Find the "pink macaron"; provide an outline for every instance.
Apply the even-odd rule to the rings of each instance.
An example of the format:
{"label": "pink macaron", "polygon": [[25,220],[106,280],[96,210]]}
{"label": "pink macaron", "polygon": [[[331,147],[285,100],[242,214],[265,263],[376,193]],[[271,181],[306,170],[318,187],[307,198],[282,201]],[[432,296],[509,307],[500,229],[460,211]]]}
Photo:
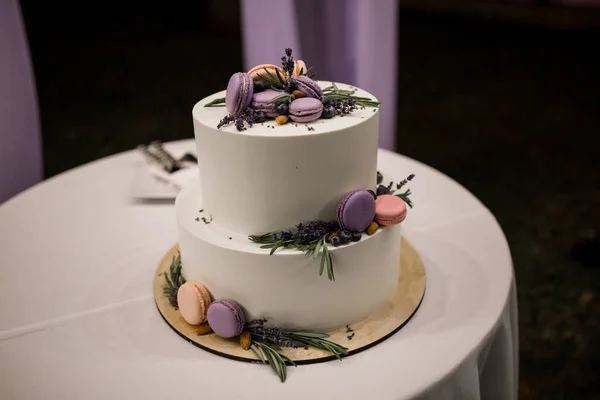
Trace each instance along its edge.
{"label": "pink macaron", "polygon": [[407,210],[406,203],[400,198],[394,195],[379,195],[375,202],[375,221],[382,226],[399,224],[407,217]]}
{"label": "pink macaron", "polygon": [[206,321],[209,307],[212,301],[211,296],[207,289],[200,282],[186,282],[178,288],[177,296],[178,308],[185,321],[192,325],[198,325]]}

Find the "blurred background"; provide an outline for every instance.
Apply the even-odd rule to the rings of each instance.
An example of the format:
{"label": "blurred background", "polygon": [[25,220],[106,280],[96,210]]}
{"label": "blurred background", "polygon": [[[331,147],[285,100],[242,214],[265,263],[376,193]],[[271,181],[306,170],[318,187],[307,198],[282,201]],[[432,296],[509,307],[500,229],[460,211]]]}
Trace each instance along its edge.
{"label": "blurred background", "polygon": [[[600,229],[600,15],[599,1],[450,1],[402,0],[399,12],[397,94],[397,151],[433,166],[468,188],[493,211],[505,232],[511,248],[517,278],[520,319],[520,394],[522,399],[600,399],[600,274],[596,230]],[[98,158],[131,149],[154,140],[167,141],[193,138],[191,108],[200,98],[224,89],[231,73],[243,70],[240,7],[237,0],[211,0],[163,3],[109,0],[101,2],[22,0],[21,5],[32,61],[40,113],[45,179]]]}

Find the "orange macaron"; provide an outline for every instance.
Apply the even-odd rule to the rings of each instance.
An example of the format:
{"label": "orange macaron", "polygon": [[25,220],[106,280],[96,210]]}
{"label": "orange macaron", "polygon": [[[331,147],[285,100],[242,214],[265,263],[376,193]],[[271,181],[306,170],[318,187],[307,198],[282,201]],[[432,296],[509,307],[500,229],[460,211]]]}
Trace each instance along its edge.
{"label": "orange macaron", "polygon": [[279,67],[275,65],[271,64],[261,64],[249,69],[248,73],[254,81],[261,80],[268,80],[270,73],[272,77],[277,78],[277,72],[283,79],[284,75],[283,70]]}
{"label": "orange macaron", "polygon": [[292,76],[293,77],[295,78],[301,75],[307,75],[308,68],[307,67],[305,63],[301,60],[296,60],[294,64],[294,70]]}

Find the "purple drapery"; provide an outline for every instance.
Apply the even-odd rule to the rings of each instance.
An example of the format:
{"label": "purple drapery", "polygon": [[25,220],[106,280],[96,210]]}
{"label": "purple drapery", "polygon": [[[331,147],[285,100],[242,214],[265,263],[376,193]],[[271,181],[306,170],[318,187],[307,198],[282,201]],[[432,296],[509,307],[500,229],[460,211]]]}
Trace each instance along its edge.
{"label": "purple drapery", "polygon": [[379,145],[383,148],[396,151],[397,73],[398,0],[243,0],[241,4],[244,57],[244,68],[247,70],[256,65],[266,63],[278,64],[285,48],[293,48],[295,58],[304,60],[317,73],[317,79],[330,80],[351,84],[371,92],[381,103]]}
{"label": "purple drapery", "polygon": [[0,203],[41,180],[42,176],[42,166],[41,143],[36,92],[26,36],[18,2],[14,0],[1,0],[0,5]]}

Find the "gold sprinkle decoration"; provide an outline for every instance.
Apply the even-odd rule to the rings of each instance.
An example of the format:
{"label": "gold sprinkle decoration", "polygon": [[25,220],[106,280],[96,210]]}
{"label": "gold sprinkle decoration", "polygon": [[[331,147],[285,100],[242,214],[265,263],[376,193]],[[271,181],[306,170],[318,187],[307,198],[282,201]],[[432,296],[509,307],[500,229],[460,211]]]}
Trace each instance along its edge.
{"label": "gold sprinkle decoration", "polygon": [[289,121],[289,117],[285,115],[280,115],[276,117],[275,120],[279,125],[283,125],[287,123]]}
{"label": "gold sprinkle decoration", "polygon": [[372,235],[378,230],[379,226],[377,222],[373,221],[369,224],[369,225],[366,231],[366,232],[368,235]]}
{"label": "gold sprinkle decoration", "polygon": [[251,334],[249,331],[244,331],[240,336],[240,343],[241,347],[245,350],[249,350],[252,343]]}
{"label": "gold sprinkle decoration", "polygon": [[204,335],[208,334],[212,332],[212,329],[208,323],[209,322],[204,322],[195,328],[197,335]]}
{"label": "gold sprinkle decoration", "polygon": [[294,90],[292,93],[292,95],[296,98],[302,98],[306,97],[305,93],[299,90]]}
{"label": "gold sprinkle decoration", "polygon": [[338,235],[340,234],[342,230],[341,229],[337,229],[337,230],[328,235],[326,239],[327,242],[330,242],[333,237]]}

